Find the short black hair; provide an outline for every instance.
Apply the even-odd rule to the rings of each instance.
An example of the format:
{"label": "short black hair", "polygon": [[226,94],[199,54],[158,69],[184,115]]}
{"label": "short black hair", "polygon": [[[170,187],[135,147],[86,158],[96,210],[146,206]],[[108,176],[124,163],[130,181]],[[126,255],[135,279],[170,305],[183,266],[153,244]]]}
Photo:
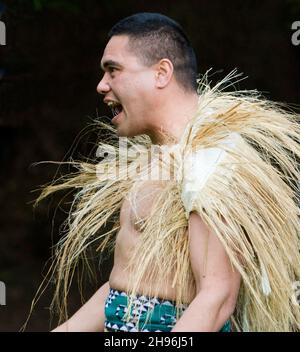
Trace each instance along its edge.
{"label": "short black hair", "polygon": [[182,28],[177,22],[166,16],[158,13],[138,13],[123,19],[112,27],[108,34],[108,40],[114,36],[119,35],[127,35],[129,38],[129,44],[131,48],[142,61],[146,65],[152,65],[164,58],[170,59],[174,67],[174,74],[177,81],[181,86],[187,90],[197,91],[197,62],[195,53],[187,36],[184,32]]}

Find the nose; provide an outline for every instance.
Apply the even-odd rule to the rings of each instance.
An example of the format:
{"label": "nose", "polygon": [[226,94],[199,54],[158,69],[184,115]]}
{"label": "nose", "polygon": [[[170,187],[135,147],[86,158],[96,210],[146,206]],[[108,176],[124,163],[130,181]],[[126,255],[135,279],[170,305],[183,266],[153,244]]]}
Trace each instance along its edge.
{"label": "nose", "polygon": [[108,83],[107,77],[107,73],[105,73],[102,78],[98,84],[96,89],[99,94],[105,94],[109,92],[110,88],[109,81]]}

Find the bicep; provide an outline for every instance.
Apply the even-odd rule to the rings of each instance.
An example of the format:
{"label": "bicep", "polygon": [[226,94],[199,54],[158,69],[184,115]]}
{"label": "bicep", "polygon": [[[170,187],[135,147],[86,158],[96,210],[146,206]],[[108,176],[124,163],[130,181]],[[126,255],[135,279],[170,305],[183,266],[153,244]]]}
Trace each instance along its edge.
{"label": "bicep", "polygon": [[198,214],[192,213],[189,220],[190,260],[197,288],[197,293],[201,290],[212,290],[213,292],[217,292],[221,295],[231,296],[233,300],[236,299],[239,290],[240,282],[240,275],[237,270],[233,267],[222,243],[217,236],[202,220]]}

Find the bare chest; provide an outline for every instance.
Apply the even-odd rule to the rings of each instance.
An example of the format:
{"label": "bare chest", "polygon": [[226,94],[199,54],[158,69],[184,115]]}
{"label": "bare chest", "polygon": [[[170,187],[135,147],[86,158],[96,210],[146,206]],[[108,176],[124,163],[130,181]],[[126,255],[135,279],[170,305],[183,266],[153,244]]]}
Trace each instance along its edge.
{"label": "bare chest", "polygon": [[143,224],[147,218],[151,213],[152,210],[155,205],[155,202],[161,191],[163,186],[162,182],[155,181],[143,182],[140,187],[135,190],[125,198],[121,208],[120,217],[120,226],[136,232],[140,232]]}

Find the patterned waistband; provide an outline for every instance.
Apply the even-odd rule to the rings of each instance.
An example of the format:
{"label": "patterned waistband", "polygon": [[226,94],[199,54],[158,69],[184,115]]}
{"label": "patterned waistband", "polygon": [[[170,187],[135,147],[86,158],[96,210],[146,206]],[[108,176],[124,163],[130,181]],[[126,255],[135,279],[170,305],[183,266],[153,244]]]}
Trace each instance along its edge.
{"label": "patterned waistband", "polygon": [[129,298],[126,292],[117,290],[110,288],[109,294],[106,300],[105,309],[105,313],[106,317],[105,326],[106,331],[151,331],[160,332],[171,331],[172,328],[176,323],[177,308],[182,313],[188,306],[184,305],[179,308],[176,306],[174,301],[151,297],[143,295],[137,295],[132,297],[133,300],[130,315],[128,314],[128,308]]}
{"label": "patterned waistband", "polygon": [[[139,295],[133,296],[133,302],[129,316],[128,311],[129,296],[126,292],[117,290],[110,288],[109,294],[105,303],[105,314],[106,318],[104,331],[111,332],[136,332],[140,331],[145,332],[170,332],[177,321],[177,314],[179,311],[179,317],[189,305],[183,305],[180,307],[178,312],[174,301],[151,297],[143,295]],[[231,332],[231,324],[228,319],[220,331],[221,332]]]}

